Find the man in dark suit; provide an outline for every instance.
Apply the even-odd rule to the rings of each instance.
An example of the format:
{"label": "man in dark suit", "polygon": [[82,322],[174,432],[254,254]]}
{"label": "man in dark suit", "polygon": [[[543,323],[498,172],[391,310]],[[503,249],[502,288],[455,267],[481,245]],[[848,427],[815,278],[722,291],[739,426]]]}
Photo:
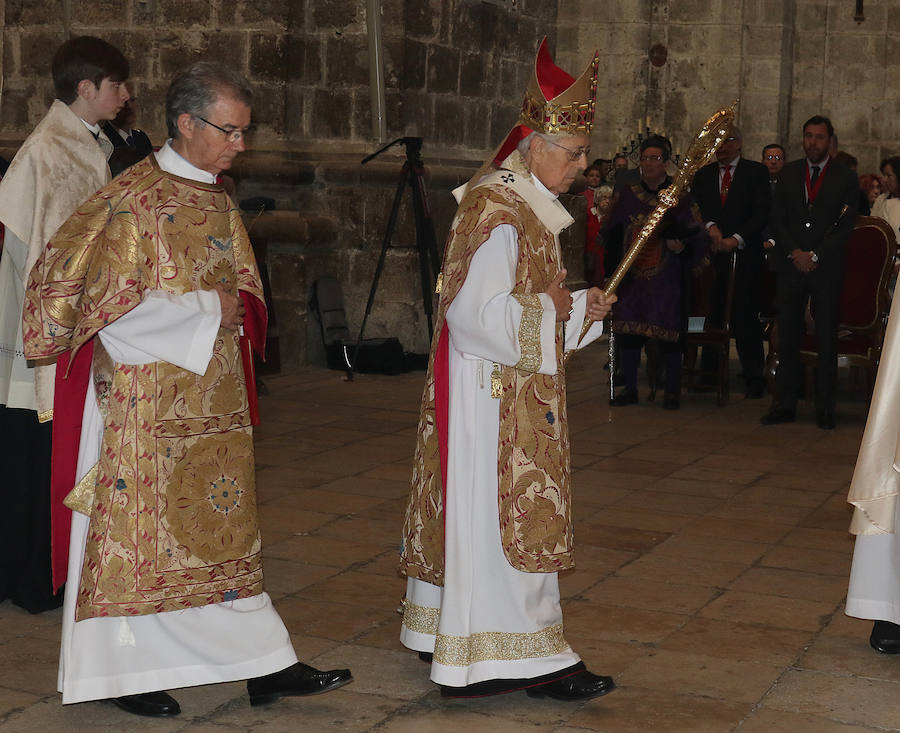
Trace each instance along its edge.
{"label": "man in dark suit", "polygon": [[769,181],[771,190],[774,194],[774,188],[781,171],[785,165],[786,159],[785,149],[779,143],[773,143],[763,147],[761,163],[767,168]]}
{"label": "man in dark suit", "polygon": [[113,151],[108,160],[111,173],[114,177],[123,171],[141,160],[153,151],[153,146],[147,135],[143,131],[133,127],[135,120],[134,97],[128,99],[114,120],[103,122],[102,129],[113,145]]}
{"label": "man in dark suit", "polygon": [[778,343],[779,365],[776,377],[776,400],[770,411],[760,419],[763,425],[794,421],[801,383],[800,346],[804,325],[803,316],[807,298],[811,298],[814,312],[817,361],[815,393],[817,424],[821,429],[833,429],[837,376],[837,334],[843,267],[844,247],[852,232],[858,204],[858,181],[854,173],[829,157],[829,146],[834,135],[833,126],[827,117],[816,115],[803,125],[803,145],[806,157],[789,163],[781,172],[773,199],[771,224],[775,244],[773,261],[778,274],[777,295],[779,339]]}
{"label": "man in dark suit", "polygon": [[[737,264],[731,321],[731,325],[742,367],[748,398],[761,398],[764,393],[764,356],[758,297],[764,263],[763,230],[768,222],[771,198],[766,167],[742,157],[742,136],[739,129],[732,127],[727,138],[716,152],[717,161],[706,166],[695,174],[692,190],[711,238],[716,279],[710,318],[718,325],[724,322],[731,253],[737,250]],[[718,354],[708,349],[703,354],[704,372],[715,372]]]}

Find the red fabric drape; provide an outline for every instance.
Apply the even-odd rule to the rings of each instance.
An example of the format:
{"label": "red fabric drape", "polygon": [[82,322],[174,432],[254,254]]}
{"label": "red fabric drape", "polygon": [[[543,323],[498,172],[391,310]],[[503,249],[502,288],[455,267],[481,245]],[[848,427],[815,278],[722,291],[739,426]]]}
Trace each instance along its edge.
{"label": "red fabric drape", "polygon": [[244,370],[251,424],[255,426],[260,424],[255,367],[253,355],[254,350],[264,361],[267,326],[267,311],[264,303],[255,296],[245,291],[238,291],[245,307],[245,315],[242,334],[239,339],[242,362]]}
{"label": "red fabric drape", "polygon": [[58,357],[55,384],[52,434],[51,485],[51,568],[54,594],[66,582],[72,511],[62,503],[75,484],[75,480],[84,406],[92,361],[93,345],[92,339],[80,349],[70,366],[71,352],[66,352]]}
{"label": "red fabric drape", "polygon": [[441,331],[435,356],[434,365],[435,393],[435,416],[438,435],[442,485],[442,503],[446,507],[447,466],[448,458],[449,393],[449,340],[448,331],[445,326]]}

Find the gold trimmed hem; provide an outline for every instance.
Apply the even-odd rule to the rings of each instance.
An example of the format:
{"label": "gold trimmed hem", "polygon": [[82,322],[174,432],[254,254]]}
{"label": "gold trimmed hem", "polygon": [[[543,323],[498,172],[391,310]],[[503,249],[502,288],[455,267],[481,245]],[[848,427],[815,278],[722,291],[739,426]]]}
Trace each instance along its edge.
{"label": "gold trimmed hem", "polygon": [[97,478],[99,471],[99,460],[82,478],[62,501],[65,506],[73,511],[84,515],[90,517],[92,513]]}
{"label": "gold trimmed hem", "polygon": [[38,420],[40,423],[44,423],[52,421],[53,417],[53,410],[51,409],[46,411],[38,413]]}
{"label": "gold trimmed hem", "polygon": [[434,654],[434,662],[447,666],[463,667],[485,661],[507,661],[549,657],[571,650],[564,637],[562,624],[557,624],[535,632],[479,632],[467,637],[436,635]]}
{"label": "gold trimmed hem", "polygon": [[523,309],[522,317],[519,325],[518,338],[521,356],[514,368],[531,373],[538,372],[542,363],[541,334],[541,325],[543,317],[543,309],[539,296],[535,294],[520,294],[512,293],[513,297],[519,302]]}
{"label": "gold trimmed hem", "polygon": [[415,605],[404,598],[402,603],[403,607],[403,616],[402,625],[414,632],[419,633],[433,635],[437,635],[440,616],[440,609]]}

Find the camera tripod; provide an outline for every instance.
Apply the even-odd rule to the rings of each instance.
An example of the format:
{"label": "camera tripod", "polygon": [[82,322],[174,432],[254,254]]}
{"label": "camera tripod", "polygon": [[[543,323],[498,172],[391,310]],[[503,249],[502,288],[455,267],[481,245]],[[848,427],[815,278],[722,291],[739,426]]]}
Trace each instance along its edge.
{"label": "camera tripod", "polygon": [[424,165],[420,155],[423,139],[419,137],[402,137],[391,142],[362,160],[360,164],[365,164],[398,143],[405,146],[406,157],[397,186],[380,253],[355,347],[347,371],[347,380],[352,381],[365,327],[372,308],[379,281],[384,267],[387,252],[390,247],[404,191],[408,184],[412,190],[416,245],[418,256],[423,306],[428,325],[429,344],[433,335],[433,293],[440,267],[433,223],[424,182]]}

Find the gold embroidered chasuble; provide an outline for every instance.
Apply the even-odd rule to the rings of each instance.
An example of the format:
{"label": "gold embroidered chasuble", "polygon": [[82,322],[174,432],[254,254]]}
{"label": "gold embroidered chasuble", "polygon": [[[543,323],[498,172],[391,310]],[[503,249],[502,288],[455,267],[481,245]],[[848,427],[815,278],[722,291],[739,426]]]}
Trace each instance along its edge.
{"label": "gold embroidered chasuble", "polygon": [[183,609],[257,595],[263,590],[256,503],[252,431],[237,332],[220,328],[206,373],[201,376],[163,361],[138,365],[112,364],[95,337],[102,328],[139,304],[148,289],[179,295],[222,285],[233,294],[242,289],[262,301],[262,288],[249,240],[238,213],[222,188],[165,173],[151,155],[98,192],[61,227],[31,273],[24,317],[26,351],[30,358],[75,352],[94,338],[94,377],[105,425],[100,460],[77,488],[87,491],[90,521],[75,620],[99,616],[138,615]]}
{"label": "gold embroidered chasuble", "polygon": [[401,573],[437,585],[443,585],[444,561],[443,493],[435,400],[437,390],[435,361],[447,311],[465,280],[472,257],[497,226],[507,223],[517,230],[519,249],[512,295],[524,307],[518,334],[521,358],[516,365],[499,365],[501,389],[498,446],[498,503],[501,539],[505,556],[512,567],[525,572],[557,572],[574,566],[571,508],[569,452],[563,364],[563,327],[558,323],[555,337],[557,372],[553,375],[538,374],[541,363],[540,327],[543,310],[538,294],[544,291],[562,267],[558,233],[573,221],[562,205],[536,189],[521,154],[515,152],[504,161],[503,167],[466,192],[454,219],[444,257],[441,295],[420,413],[410,499],[404,524]]}

